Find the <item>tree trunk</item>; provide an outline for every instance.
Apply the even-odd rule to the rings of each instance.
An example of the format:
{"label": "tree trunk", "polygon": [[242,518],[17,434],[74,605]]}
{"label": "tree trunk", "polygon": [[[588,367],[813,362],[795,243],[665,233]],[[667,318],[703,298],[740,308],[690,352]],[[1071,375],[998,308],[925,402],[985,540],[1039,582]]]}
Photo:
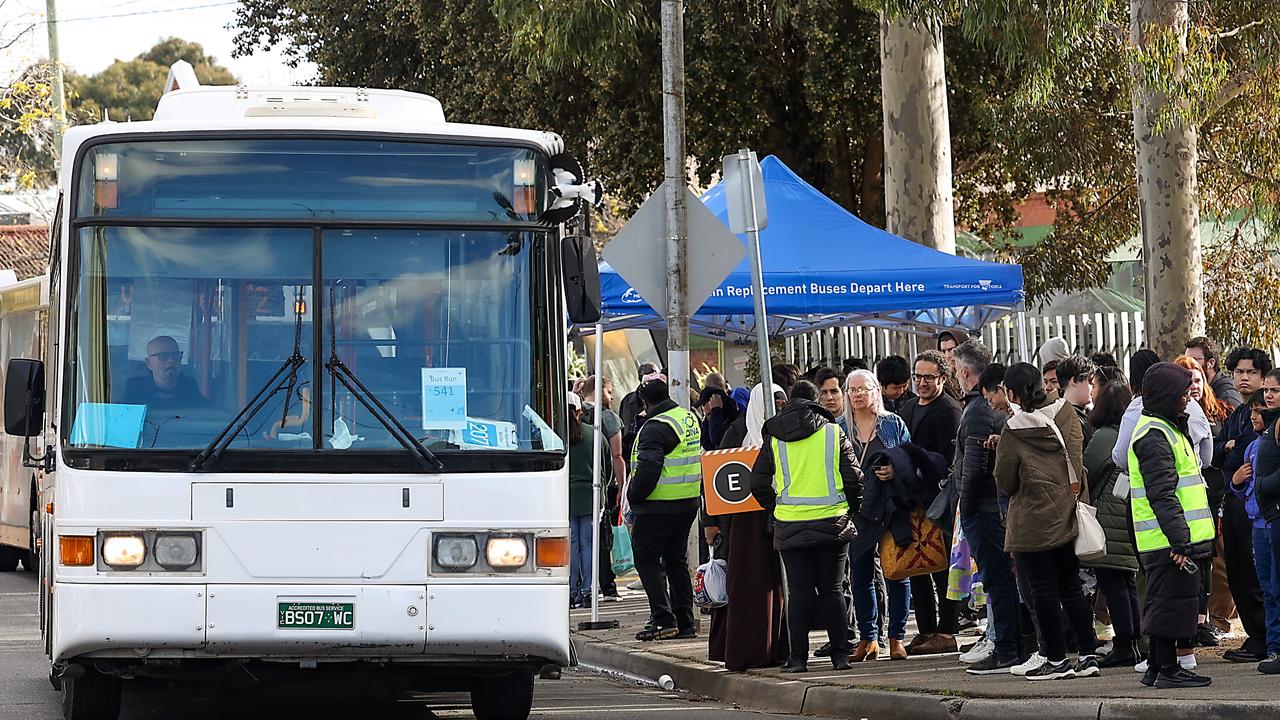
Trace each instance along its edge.
{"label": "tree trunk", "polygon": [[941,25],[937,22],[919,23],[904,18],[890,19],[881,14],[881,69],[884,127],[884,161],[886,228],[889,232],[951,254],[955,253],[955,237],[949,120]]}
{"label": "tree trunk", "polygon": [[[1190,337],[1203,334],[1205,329],[1197,185],[1198,139],[1196,127],[1178,122],[1157,135],[1155,125],[1172,100],[1146,86],[1136,65],[1133,69],[1133,106],[1136,165],[1145,270],[1145,344],[1166,361],[1181,353]],[[1185,54],[1188,23],[1188,0],[1131,0],[1131,38],[1135,47],[1142,47],[1166,33],[1175,33]],[[1180,60],[1174,67],[1176,74],[1184,71]]]}

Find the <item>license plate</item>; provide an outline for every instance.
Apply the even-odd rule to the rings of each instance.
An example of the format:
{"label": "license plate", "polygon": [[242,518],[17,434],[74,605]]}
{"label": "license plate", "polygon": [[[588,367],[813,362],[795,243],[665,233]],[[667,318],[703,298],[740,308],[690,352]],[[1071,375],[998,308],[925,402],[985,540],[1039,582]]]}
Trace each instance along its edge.
{"label": "license plate", "polygon": [[354,603],[278,602],[277,626],[281,629],[328,629],[349,630],[354,628]]}

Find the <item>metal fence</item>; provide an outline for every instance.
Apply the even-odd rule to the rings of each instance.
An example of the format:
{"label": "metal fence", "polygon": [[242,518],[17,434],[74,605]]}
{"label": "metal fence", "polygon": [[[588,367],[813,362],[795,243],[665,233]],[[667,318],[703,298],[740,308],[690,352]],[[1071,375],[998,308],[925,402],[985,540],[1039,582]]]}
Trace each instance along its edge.
{"label": "metal fence", "polygon": [[[1073,353],[1088,355],[1098,352],[1110,352],[1123,367],[1127,367],[1130,356],[1144,344],[1143,314],[1138,312],[1090,313],[1051,316],[1019,314],[1007,316],[983,328],[978,338],[992,351],[996,361],[1009,364],[1025,359],[1034,363],[1036,350],[1051,337],[1063,337]],[[935,340],[929,335],[885,328],[857,326],[824,329],[788,338],[785,342],[785,360],[806,368],[821,364],[837,366],[846,358],[862,358],[872,366],[886,356],[895,354],[910,358],[922,350],[935,347]],[[1031,356],[1023,359],[1021,347]],[[1025,344],[1020,340],[1020,329],[1025,338]]]}

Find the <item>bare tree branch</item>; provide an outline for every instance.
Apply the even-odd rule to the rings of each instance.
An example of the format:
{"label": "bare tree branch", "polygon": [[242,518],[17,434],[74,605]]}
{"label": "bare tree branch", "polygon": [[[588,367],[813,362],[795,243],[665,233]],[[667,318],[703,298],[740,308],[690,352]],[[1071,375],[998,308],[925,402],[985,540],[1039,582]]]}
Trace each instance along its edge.
{"label": "bare tree branch", "polygon": [[6,50],[18,42],[22,37],[35,28],[34,24],[28,26],[2,45],[0,45],[0,51]]}
{"label": "bare tree branch", "polygon": [[1253,27],[1265,24],[1259,20],[1250,22],[1229,31],[1216,34],[1216,39],[1221,40],[1233,37]]}

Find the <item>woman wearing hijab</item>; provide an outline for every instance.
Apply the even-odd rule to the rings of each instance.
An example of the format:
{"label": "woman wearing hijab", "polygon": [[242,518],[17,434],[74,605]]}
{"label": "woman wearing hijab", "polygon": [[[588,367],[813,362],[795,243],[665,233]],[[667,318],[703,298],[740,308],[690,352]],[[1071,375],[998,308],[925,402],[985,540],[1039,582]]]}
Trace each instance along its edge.
{"label": "woman wearing hijab", "polygon": [[[776,667],[786,661],[788,654],[788,636],[783,605],[785,592],[780,557],[773,548],[772,523],[768,511],[760,511],[707,517],[706,538],[709,545],[715,545],[717,535],[721,542],[716,554],[729,564],[727,578],[728,605],[713,610],[709,638],[709,659],[724,662],[726,669],[737,672],[763,667]],[[751,391],[747,411],[732,424],[722,440],[720,448],[759,447],[763,444],[762,429],[764,423],[763,386],[758,383]],[[785,393],[775,386],[775,408],[779,409],[787,402]]]}

